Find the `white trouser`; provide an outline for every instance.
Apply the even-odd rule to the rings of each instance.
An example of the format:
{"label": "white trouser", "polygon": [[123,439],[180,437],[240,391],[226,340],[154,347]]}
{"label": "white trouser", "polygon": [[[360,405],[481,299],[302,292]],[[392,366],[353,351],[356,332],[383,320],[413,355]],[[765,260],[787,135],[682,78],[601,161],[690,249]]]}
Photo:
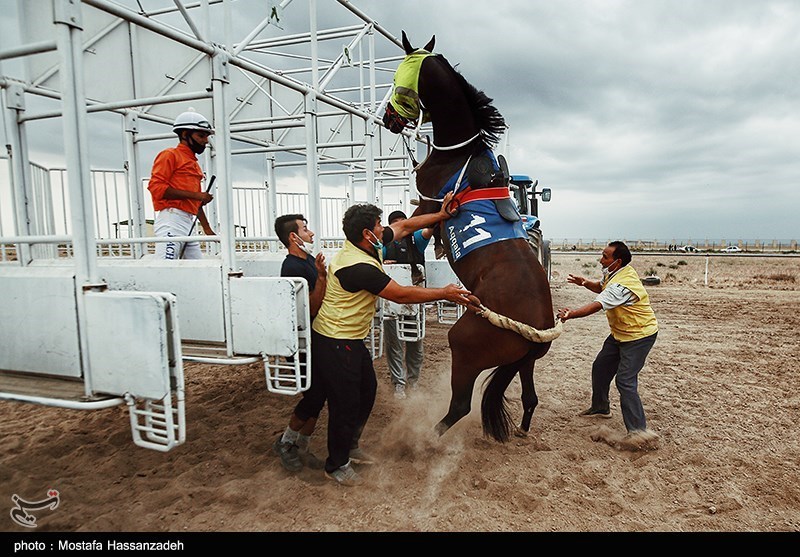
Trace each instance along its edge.
{"label": "white trouser", "polygon": [[[154,222],[154,233],[158,237],[188,236],[192,234],[192,225],[196,216],[175,208],[168,208],[157,213]],[[202,254],[199,242],[187,242],[184,250],[184,242],[170,242],[157,242],[155,253],[157,258],[170,260],[179,259],[202,259]]]}

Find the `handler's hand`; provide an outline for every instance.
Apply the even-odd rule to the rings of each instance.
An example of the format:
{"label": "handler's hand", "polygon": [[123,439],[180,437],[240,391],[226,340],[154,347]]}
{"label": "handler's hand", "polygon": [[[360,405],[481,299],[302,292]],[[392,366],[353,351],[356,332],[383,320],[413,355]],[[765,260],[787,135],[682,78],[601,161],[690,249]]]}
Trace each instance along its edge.
{"label": "handler's hand", "polygon": [[453,198],[453,192],[448,192],[444,197],[442,201],[440,209],[439,214],[442,220],[446,220],[451,218],[455,214],[450,212],[453,209],[449,206]]}
{"label": "handler's hand", "polygon": [[201,206],[203,206],[213,200],[213,196],[210,194],[206,192],[199,192],[200,197],[199,199],[201,202]]}
{"label": "handler's hand", "polygon": [[456,284],[450,284],[443,288],[444,294],[443,299],[462,305],[469,305],[470,301],[467,297],[471,294],[471,292]]}
{"label": "handler's hand", "polygon": [[569,317],[570,313],[570,309],[568,308],[561,308],[563,309],[559,309],[557,313],[557,317],[563,322],[565,322]]}
{"label": "handler's hand", "polygon": [[323,253],[319,253],[315,258],[315,264],[318,274],[318,278],[327,279],[327,271],[325,258]]}
{"label": "handler's hand", "polygon": [[587,281],[584,277],[569,274],[567,280],[568,283],[572,283],[580,286],[584,286]]}

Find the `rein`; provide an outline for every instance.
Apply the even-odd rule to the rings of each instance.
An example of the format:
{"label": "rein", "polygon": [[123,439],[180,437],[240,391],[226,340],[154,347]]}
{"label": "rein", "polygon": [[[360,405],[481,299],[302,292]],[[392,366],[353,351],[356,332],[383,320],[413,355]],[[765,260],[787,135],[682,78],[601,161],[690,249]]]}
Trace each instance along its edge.
{"label": "rein", "polygon": [[[478,131],[473,137],[459,144],[445,147],[436,146],[433,142],[430,143],[434,150],[445,151],[455,150],[464,147],[468,145],[481,136],[482,132]],[[457,192],[461,184],[464,174],[473,155],[470,155],[462,168],[453,189],[454,194]],[[442,195],[442,198],[433,198],[426,196],[417,188],[417,193],[422,200],[442,203],[445,194]],[[427,156],[423,163],[415,165],[415,171],[427,160]],[[416,162],[411,154],[410,149],[409,152],[412,162]]]}
{"label": "rein", "polygon": [[544,330],[538,330],[531,326],[496,313],[479,304],[480,311],[476,311],[477,314],[485,318],[492,324],[498,327],[514,331],[522,336],[527,340],[537,343],[546,343],[551,342],[557,338],[563,331],[563,323],[560,319],[556,317],[554,327]]}
{"label": "rein", "polygon": [[432,144],[433,149],[443,151],[455,150],[466,146],[481,136],[482,132],[478,130],[478,133],[469,139],[461,143],[455,145],[449,146],[439,146]]}

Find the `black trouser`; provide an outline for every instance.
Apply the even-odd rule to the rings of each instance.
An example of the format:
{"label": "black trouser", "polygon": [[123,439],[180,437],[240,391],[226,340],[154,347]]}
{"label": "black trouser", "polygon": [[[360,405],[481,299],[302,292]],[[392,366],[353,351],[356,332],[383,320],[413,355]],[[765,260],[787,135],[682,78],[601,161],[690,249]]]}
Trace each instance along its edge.
{"label": "black trouser", "polygon": [[321,380],[328,398],[328,457],[325,464],[325,471],[331,472],[348,463],[350,449],[358,446],[358,441],[374,405],[377,388],[377,381],[371,355],[363,340],[347,340],[333,339],[312,331],[312,373],[316,380]]}
{"label": "black trouser", "polygon": [[[321,380],[314,377],[314,370],[312,370],[311,384],[309,388],[302,393],[302,398],[295,407],[294,412],[297,418],[305,422],[311,418],[318,419],[326,400],[326,392]],[[305,353],[301,353],[300,358],[301,364],[305,364]]]}

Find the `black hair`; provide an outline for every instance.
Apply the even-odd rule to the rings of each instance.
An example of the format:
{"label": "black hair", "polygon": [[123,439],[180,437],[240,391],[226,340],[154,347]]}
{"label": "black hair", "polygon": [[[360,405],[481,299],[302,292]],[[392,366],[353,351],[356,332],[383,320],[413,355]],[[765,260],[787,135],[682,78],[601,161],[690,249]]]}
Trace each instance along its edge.
{"label": "black hair", "polygon": [[388,223],[391,224],[394,220],[399,218],[406,219],[408,218],[404,212],[400,210],[396,210],[389,214],[388,219]]}
{"label": "black hair", "polygon": [[299,227],[296,221],[301,220],[307,223],[307,221],[302,214],[289,214],[277,217],[274,224],[276,234],[285,247],[289,248],[289,235],[293,232],[297,234],[299,230]]}
{"label": "black hair", "polygon": [[620,241],[612,241],[607,245],[614,248],[613,255],[614,259],[620,259],[623,267],[624,266],[631,262],[632,257],[631,253],[628,247],[624,242]]}
{"label": "black hair", "polygon": [[352,243],[356,244],[360,242],[362,238],[362,231],[365,229],[372,230],[380,218],[383,211],[375,205],[369,204],[357,204],[348,208],[344,214],[342,224],[345,237]]}

